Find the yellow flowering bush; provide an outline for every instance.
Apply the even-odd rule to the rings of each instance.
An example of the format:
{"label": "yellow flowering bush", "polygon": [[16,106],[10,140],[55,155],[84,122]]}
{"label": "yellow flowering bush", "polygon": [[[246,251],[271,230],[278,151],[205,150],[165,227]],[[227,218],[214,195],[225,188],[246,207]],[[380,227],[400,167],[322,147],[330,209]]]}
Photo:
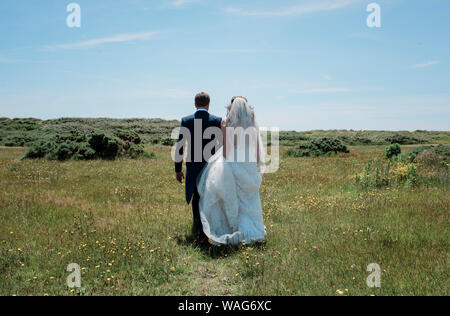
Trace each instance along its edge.
{"label": "yellow flowering bush", "polygon": [[363,172],[355,175],[355,184],[362,189],[373,189],[382,187],[397,186],[405,185],[411,187],[415,186],[418,182],[417,169],[417,165],[413,163],[397,162],[389,162],[384,165],[377,165],[377,161],[371,161],[366,166]]}
{"label": "yellow flowering bush", "polygon": [[392,175],[393,175],[403,180],[407,178],[409,167],[413,164],[403,163],[397,163],[395,167],[393,168],[392,169]]}

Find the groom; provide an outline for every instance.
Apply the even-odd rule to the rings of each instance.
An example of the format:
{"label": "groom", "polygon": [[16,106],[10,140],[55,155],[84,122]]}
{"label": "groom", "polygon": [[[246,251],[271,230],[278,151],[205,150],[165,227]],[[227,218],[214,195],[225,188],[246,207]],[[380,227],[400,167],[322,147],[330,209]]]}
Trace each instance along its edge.
{"label": "groom", "polygon": [[[204,131],[211,127],[220,129],[221,125],[222,119],[209,113],[210,97],[207,93],[201,92],[195,96],[195,106],[197,110],[192,116],[184,117],[181,121],[181,127],[176,149],[176,154],[182,157],[184,153],[184,148],[187,140],[186,179],[186,200],[188,204],[192,201],[193,216],[194,222],[194,231],[198,240],[205,240],[205,236],[200,217],[199,204],[200,198],[197,186],[197,178],[205,166],[207,162],[204,157],[203,153],[207,144],[211,142],[211,139],[203,139]],[[182,183],[185,178],[183,171],[183,159],[176,159],[175,166],[176,178],[178,182]],[[195,129],[201,128],[201,133]],[[222,138],[217,141],[222,142]],[[195,152],[201,150],[201,152]],[[211,154],[215,154],[213,151]]]}

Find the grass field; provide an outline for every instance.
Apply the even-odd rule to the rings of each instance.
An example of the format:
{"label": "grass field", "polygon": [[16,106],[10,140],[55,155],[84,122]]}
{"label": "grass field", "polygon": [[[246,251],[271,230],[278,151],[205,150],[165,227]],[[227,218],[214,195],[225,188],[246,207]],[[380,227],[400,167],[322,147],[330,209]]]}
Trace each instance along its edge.
{"label": "grass field", "polygon": [[[25,148],[0,148],[0,295],[449,295],[450,194],[448,184],[413,188],[379,189],[366,192],[356,189],[352,176],[361,171],[370,159],[383,157],[384,146],[351,147],[351,154],[319,158],[283,158],[278,173],[265,175],[261,193],[268,236],[265,245],[236,249],[199,247],[190,236],[192,218],[190,206],[185,205],[183,187],[175,182],[169,147],[150,147],[157,154],[154,160],[78,161],[59,162],[43,160],[25,161],[18,160],[25,152]],[[66,284],[66,268],[71,262],[82,266],[82,289],[70,290]],[[382,267],[381,289],[371,289],[366,286],[367,266],[373,262]]]}

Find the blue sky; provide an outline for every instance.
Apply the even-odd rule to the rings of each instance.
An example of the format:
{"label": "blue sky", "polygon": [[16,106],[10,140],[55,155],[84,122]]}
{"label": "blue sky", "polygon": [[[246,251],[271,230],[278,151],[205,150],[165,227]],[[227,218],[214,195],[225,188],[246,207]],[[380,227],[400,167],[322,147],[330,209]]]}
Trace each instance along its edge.
{"label": "blue sky", "polygon": [[[0,117],[37,117],[43,119],[65,117],[107,117],[126,118],[135,117],[177,119],[193,112],[193,96],[200,91],[208,91],[212,97],[211,111],[222,117],[226,112],[224,107],[233,95],[246,95],[254,107],[261,126],[293,130],[330,129],[449,130],[450,116],[450,0],[380,0],[382,28],[368,28],[366,6],[373,1],[353,0],[83,0],[74,1],[54,0],[1,0],[0,5]],[[81,6],[81,28],[68,28],[66,6],[75,1]]]}

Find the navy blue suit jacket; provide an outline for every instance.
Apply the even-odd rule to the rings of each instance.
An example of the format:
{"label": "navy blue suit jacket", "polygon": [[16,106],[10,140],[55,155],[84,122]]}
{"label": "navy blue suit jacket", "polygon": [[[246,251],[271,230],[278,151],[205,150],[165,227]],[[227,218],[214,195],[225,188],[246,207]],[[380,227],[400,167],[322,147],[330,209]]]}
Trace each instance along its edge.
{"label": "navy blue suit jacket", "polygon": [[[215,139],[203,139],[203,134],[208,128],[213,127],[221,128],[222,119],[211,114],[206,111],[197,111],[196,113],[190,116],[183,118],[181,122],[181,128],[189,130],[190,136],[190,141],[187,142],[187,148],[186,177],[185,181],[186,183],[186,202],[189,204],[195,192],[197,183],[196,184],[197,178],[205,166],[207,162],[203,156],[203,151],[206,145]],[[181,155],[184,153],[185,142],[189,139],[185,139],[180,131],[176,151]],[[196,148],[195,144],[197,144],[201,141],[201,147],[202,151],[201,156],[201,161],[196,162],[193,148]],[[196,139],[194,132],[195,120],[201,120],[201,139]],[[175,172],[182,172],[183,161],[175,162]],[[219,149],[222,145],[223,139],[218,139],[219,143]],[[215,154],[213,150],[211,154]]]}

